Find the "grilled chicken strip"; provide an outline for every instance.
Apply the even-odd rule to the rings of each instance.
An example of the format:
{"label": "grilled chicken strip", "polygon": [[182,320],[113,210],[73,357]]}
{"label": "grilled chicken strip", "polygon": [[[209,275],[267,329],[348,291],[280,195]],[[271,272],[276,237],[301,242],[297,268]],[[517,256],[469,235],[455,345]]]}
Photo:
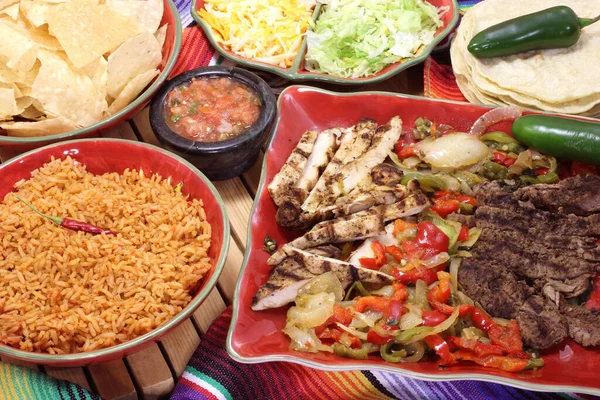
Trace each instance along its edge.
{"label": "grilled chicken strip", "polygon": [[428,207],[429,203],[427,196],[422,193],[415,193],[398,202],[392,204],[376,206],[366,210],[353,214],[354,217],[362,217],[368,215],[381,215],[385,222],[418,214]]}
{"label": "grilled chicken strip", "polygon": [[334,155],[338,146],[337,142],[342,133],[342,129],[338,128],[334,128],[323,131],[319,133],[314,144],[313,150],[309,157],[300,177],[295,186],[299,189],[299,193],[303,193],[302,198],[297,198],[298,202],[302,203],[310,191],[315,185],[318,180],[320,175],[326,167]]}
{"label": "grilled chicken strip", "polygon": [[286,228],[298,230],[307,230],[316,223],[323,221],[340,217],[364,210],[374,205],[391,204],[406,197],[412,190],[398,183],[402,180],[402,172],[392,165],[386,164],[380,164],[372,169],[371,173],[365,177],[358,187],[346,196],[338,198],[335,204],[314,212],[303,212],[297,202],[290,200],[285,201],[277,210],[276,219],[278,225]]}
{"label": "grilled chicken strip", "polygon": [[372,236],[380,235],[385,231],[383,217],[377,214],[368,214],[357,217],[351,216],[319,223],[312,230],[301,236],[286,244],[271,256],[267,261],[267,265],[276,265],[283,261],[286,256],[285,247],[294,247],[300,249],[304,249],[313,247],[328,243],[339,243],[348,241],[359,240]]}
{"label": "grilled chicken strip", "polygon": [[340,145],[338,149],[314,187],[302,205],[302,210],[313,213],[316,212],[321,201],[323,194],[327,192],[329,183],[334,181],[339,169],[346,164],[352,162],[363,154],[370,146],[377,124],[372,120],[366,119],[360,121],[357,125],[343,134],[340,140]]}
{"label": "grilled chicken strip", "polygon": [[[344,194],[349,193],[358,186],[360,182],[368,176],[373,168],[383,162],[402,134],[402,122],[400,118],[396,116],[390,120],[387,124],[378,128],[373,136],[370,147],[361,155],[351,162],[346,163],[339,168],[336,173],[324,181],[325,189],[316,195],[316,199],[310,204],[315,210],[321,208],[334,204],[337,199]],[[303,208],[307,211],[314,211],[307,207],[303,203]]]}
{"label": "grilled chicken strip", "polygon": [[347,283],[357,281],[372,283],[389,283],[394,279],[389,275],[378,271],[367,269],[357,265],[331,258],[320,256],[307,251],[291,247],[287,247],[285,251],[289,259],[293,259],[300,264],[303,264],[306,269],[313,274],[318,275],[331,271],[335,273],[342,283]]}
{"label": "grilled chicken strip", "polygon": [[363,211],[333,220],[321,222],[314,226],[311,231],[285,245],[271,256],[267,261],[267,265],[278,265],[285,257],[284,247],[289,246],[303,249],[317,246],[326,243],[338,243],[363,239],[385,233],[384,223],[399,218],[415,215],[423,211],[429,204],[428,198],[422,193],[415,193],[396,203],[372,207]]}
{"label": "grilled chicken strip", "polygon": [[299,179],[310,155],[312,153],[314,145],[318,135],[317,131],[307,131],[302,136],[299,142],[290,155],[280,170],[275,176],[267,188],[276,205],[280,206],[284,201],[294,195],[291,190]]}
{"label": "grilled chicken strip", "polygon": [[302,264],[291,258],[286,258],[273,270],[267,282],[260,287],[252,300],[251,308],[256,311],[280,307],[294,301],[298,293],[298,290],[315,275],[309,272]]}

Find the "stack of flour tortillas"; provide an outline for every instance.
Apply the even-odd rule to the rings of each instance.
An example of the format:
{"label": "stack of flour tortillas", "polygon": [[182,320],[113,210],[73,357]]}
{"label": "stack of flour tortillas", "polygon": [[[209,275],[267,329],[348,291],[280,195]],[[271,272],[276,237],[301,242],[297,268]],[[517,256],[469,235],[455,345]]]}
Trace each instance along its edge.
{"label": "stack of flour tortillas", "polygon": [[464,95],[470,102],[499,105],[512,105],[545,111],[593,116],[600,116],[600,22],[584,27],[577,43],[569,48],[533,51],[505,57],[485,58],[476,58],[467,49],[467,45],[474,35],[491,26],[513,18],[559,5],[565,5],[573,9],[579,18],[593,18],[600,14],[600,0],[485,0],[467,11],[461,22],[451,46],[451,54],[452,64],[458,85]]}

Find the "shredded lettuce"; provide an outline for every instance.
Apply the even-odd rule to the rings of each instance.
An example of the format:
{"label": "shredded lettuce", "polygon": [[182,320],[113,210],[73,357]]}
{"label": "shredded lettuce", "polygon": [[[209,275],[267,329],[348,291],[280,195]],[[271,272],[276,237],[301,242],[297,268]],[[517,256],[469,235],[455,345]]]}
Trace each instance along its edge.
{"label": "shredded lettuce", "polygon": [[319,17],[313,30],[307,33],[308,48],[306,58],[306,68],[311,71],[320,72],[347,78],[358,78],[375,74],[387,66],[403,59],[413,57],[421,46],[432,42],[436,29],[442,25],[437,8],[422,0],[331,0]]}

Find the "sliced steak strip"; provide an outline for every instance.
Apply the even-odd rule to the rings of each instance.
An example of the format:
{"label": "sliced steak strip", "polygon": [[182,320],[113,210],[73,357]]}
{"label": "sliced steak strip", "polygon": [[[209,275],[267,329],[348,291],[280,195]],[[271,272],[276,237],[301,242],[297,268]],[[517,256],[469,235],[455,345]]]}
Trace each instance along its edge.
{"label": "sliced steak strip", "polygon": [[525,301],[533,292],[531,288],[524,282],[517,279],[513,273],[504,271],[474,257],[463,259],[463,262],[459,269],[458,279],[465,293],[474,300],[479,302],[484,308],[487,311],[496,317],[511,319],[516,317],[521,306]]}
{"label": "sliced steak strip", "polygon": [[569,335],[572,339],[583,346],[596,346],[600,345],[600,310],[597,309],[585,308],[581,306],[566,306],[563,312],[566,318],[568,327]]}
{"label": "sliced steak strip", "polygon": [[565,321],[555,304],[538,295],[534,295],[529,297],[519,310],[516,319],[521,331],[524,345],[537,349],[546,349],[563,340],[567,335],[567,330]]}
{"label": "sliced steak strip", "polygon": [[538,185],[531,186],[519,189],[513,193],[516,199],[530,202],[537,208],[557,213],[572,214],[583,216],[588,216],[595,213],[600,213],[600,176],[589,174],[582,174],[569,179],[566,179],[556,184]]}
{"label": "sliced steak strip", "polygon": [[518,207],[506,208],[491,207],[486,205],[480,205],[476,211],[477,226],[504,229],[516,230],[524,234],[533,233],[542,234],[551,232],[555,235],[582,236],[600,236],[600,214],[596,214],[586,217],[581,217],[570,214],[569,215],[553,214],[533,208]]}
{"label": "sliced steak strip", "polygon": [[597,263],[579,258],[574,251],[558,251],[546,248],[536,243],[527,244],[496,237],[493,231],[484,229],[478,243],[474,247],[471,252],[477,258],[501,269],[506,269],[513,272],[518,276],[530,280],[548,278],[560,280],[571,279],[584,275],[590,278],[594,272]]}

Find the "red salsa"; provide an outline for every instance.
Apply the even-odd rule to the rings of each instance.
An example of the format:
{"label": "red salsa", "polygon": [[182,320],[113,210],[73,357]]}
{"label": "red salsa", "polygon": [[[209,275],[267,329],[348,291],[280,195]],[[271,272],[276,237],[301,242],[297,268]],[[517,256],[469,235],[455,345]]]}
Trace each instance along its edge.
{"label": "red salsa", "polygon": [[247,131],[258,119],[261,109],[261,101],[259,95],[247,85],[235,79],[227,77],[217,77],[215,78],[198,78],[177,87],[169,93],[166,100],[165,119],[172,130],[181,136],[195,141],[214,142],[233,138]]}

